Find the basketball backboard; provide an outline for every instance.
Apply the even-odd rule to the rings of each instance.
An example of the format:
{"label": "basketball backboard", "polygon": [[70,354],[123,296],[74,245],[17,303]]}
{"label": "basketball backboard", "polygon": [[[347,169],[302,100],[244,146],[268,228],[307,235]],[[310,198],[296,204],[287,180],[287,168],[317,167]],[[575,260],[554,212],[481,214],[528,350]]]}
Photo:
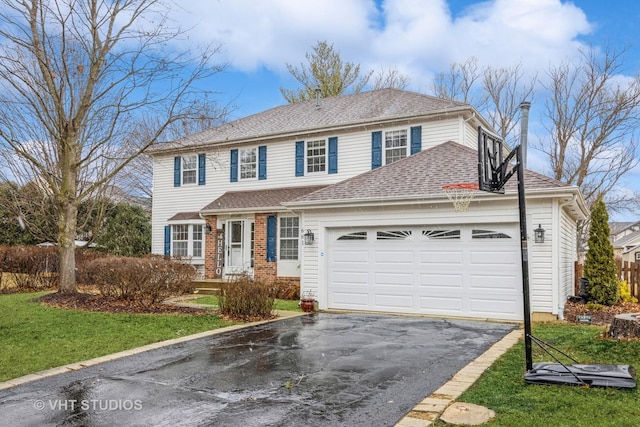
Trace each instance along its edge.
{"label": "basketball backboard", "polygon": [[500,138],[485,131],[479,125],[478,130],[478,188],[483,191],[498,193],[504,193],[504,186],[509,179],[515,172],[515,168],[509,166],[515,155],[516,150],[511,151],[505,158],[504,154],[505,144]]}

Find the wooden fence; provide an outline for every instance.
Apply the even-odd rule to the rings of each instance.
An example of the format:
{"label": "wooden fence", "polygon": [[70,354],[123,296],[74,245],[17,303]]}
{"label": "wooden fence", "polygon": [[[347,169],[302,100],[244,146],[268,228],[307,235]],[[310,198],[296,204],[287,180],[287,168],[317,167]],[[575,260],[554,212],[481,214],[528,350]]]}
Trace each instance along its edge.
{"label": "wooden fence", "polygon": [[[632,296],[640,299],[640,263],[624,261],[617,259],[616,262],[616,266],[618,270],[618,277],[622,280],[626,280],[630,287]],[[579,280],[583,275],[583,265],[577,262],[574,264],[575,274],[574,295],[578,295],[579,287]]]}

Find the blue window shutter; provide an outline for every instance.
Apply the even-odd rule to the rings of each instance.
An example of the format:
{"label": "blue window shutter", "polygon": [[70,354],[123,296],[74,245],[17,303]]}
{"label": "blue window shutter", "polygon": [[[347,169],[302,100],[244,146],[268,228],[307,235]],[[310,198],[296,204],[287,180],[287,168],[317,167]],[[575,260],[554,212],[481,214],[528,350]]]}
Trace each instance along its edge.
{"label": "blue window shutter", "polygon": [[230,182],[237,182],[238,180],[238,149],[234,149],[230,151]]}
{"label": "blue window shutter", "polygon": [[174,187],[179,187],[181,184],[181,164],[182,160],[180,156],[176,156],[175,158],[174,156]]}
{"label": "blue window shutter", "polygon": [[410,131],[411,139],[411,155],[415,154],[421,151],[422,149],[421,136],[422,138],[422,131],[421,126],[414,126],[416,127],[411,127],[411,133]]}
{"label": "blue window shutter", "polygon": [[276,216],[267,216],[267,248],[266,261],[271,262],[276,261],[276,230],[277,232]]}
{"label": "blue window shutter", "polygon": [[258,146],[258,180],[266,180],[267,176],[267,146]]}
{"label": "blue window shutter", "polygon": [[171,255],[171,226],[167,225],[164,228],[164,255],[167,256]]}
{"label": "blue window shutter", "polygon": [[328,149],[329,156],[328,159],[328,174],[334,174],[338,172],[338,137],[332,137],[328,139],[329,148]]}
{"label": "blue window shutter", "polygon": [[198,185],[205,185],[206,183],[206,173],[205,169],[206,165],[206,154],[199,154],[198,157]]}
{"label": "blue window shutter", "polygon": [[295,176],[304,176],[304,141],[297,141],[295,151]]}
{"label": "blue window shutter", "polygon": [[382,134],[381,130],[376,132],[372,132],[372,164],[371,168],[374,169],[380,167],[382,164]]}

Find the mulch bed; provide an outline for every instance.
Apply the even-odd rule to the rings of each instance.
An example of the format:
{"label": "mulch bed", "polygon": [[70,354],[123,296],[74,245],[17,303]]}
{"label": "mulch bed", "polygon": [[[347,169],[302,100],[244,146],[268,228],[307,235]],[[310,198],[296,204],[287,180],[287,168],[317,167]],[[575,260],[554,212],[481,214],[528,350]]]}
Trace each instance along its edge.
{"label": "mulch bed", "polygon": [[605,306],[597,309],[589,309],[586,304],[577,303],[566,301],[564,308],[564,317],[566,321],[576,323],[582,323],[576,321],[576,315],[587,315],[591,316],[591,325],[610,325],[615,316],[624,313],[640,313],[640,303],[625,303],[609,307]]}
{"label": "mulch bed", "polygon": [[63,294],[57,293],[47,294],[35,300],[49,306],[60,308],[87,311],[117,313],[144,314],[177,314],[208,315],[215,314],[214,311],[204,308],[183,307],[169,304],[152,304],[150,305],[135,301],[122,300],[89,293]]}

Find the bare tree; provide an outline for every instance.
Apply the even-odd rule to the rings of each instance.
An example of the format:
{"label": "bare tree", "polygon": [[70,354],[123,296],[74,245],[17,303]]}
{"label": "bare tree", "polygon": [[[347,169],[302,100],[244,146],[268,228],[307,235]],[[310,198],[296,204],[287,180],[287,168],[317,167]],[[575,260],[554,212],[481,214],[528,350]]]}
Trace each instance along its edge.
{"label": "bare tree", "polygon": [[305,101],[316,98],[316,88],[320,88],[320,94],[324,97],[339,96],[351,88],[352,93],[358,93],[364,88],[373,72],[373,70],[360,75],[360,66],[350,62],[343,62],[338,51],[334,50],[333,44],[329,45],[326,41],[318,41],[313,48],[313,52],[307,52],[305,56],[309,65],[301,63],[299,68],[287,63],[287,68],[291,74],[303,87],[295,90],[280,88],[281,93],[289,103]]}
{"label": "bare tree", "polygon": [[619,208],[630,197],[623,195],[616,196],[611,192],[622,176],[639,164],[636,156],[638,146],[636,131],[639,124],[640,100],[640,77],[621,81],[622,61],[622,52],[607,50],[600,57],[594,49],[583,51],[579,61],[567,62],[549,69],[548,74],[549,81],[546,85],[548,96],[545,104],[549,139],[540,142],[540,148],[548,157],[555,179],[578,186],[589,204],[606,194],[609,200],[608,205],[613,209]]}
{"label": "bare tree", "polygon": [[533,93],[535,86],[536,78],[527,79],[520,64],[509,67],[495,67],[489,66],[479,69],[477,58],[472,57],[461,64],[455,63],[451,65],[448,73],[439,73],[434,80],[433,89],[435,96],[446,99],[454,100],[472,105],[485,116],[494,129],[503,140],[512,144],[516,137],[515,132],[520,112],[519,107],[522,101],[528,100]]}
{"label": "bare tree", "polygon": [[[175,141],[188,135],[200,132],[220,125],[226,122],[232,109],[229,105],[221,106],[216,101],[210,101],[205,97],[192,104],[179,121],[174,121],[166,127],[160,139],[166,141]],[[129,195],[151,199],[152,195],[153,160],[149,155],[143,153],[135,158],[115,176],[114,181],[117,186],[126,190]],[[149,140],[160,126],[159,119],[153,115],[149,117],[141,117],[137,122],[135,127],[128,138],[133,140],[131,147],[137,147]]]}
{"label": "bare tree", "polygon": [[479,111],[483,111],[487,104],[488,95],[479,91],[478,84],[484,73],[478,68],[478,61],[476,57],[471,57],[464,62],[451,64],[448,73],[441,72],[435,76],[432,89],[434,95],[440,98],[453,100],[472,105]]}
{"label": "bare tree", "polygon": [[[7,174],[19,181],[35,180],[53,197],[57,218],[57,241],[60,253],[60,293],[76,293],[74,241],[76,237],[78,209],[83,200],[96,197],[105,184],[135,157],[156,141],[170,123],[181,120],[189,102],[199,95],[195,83],[222,70],[223,66],[209,64],[217,48],[206,47],[203,52],[178,52],[172,42],[182,35],[180,31],[171,27],[167,18],[169,10],[161,0],[115,0],[107,2],[99,0],[0,0],[2,11],[0,15],[0,101],[0,146],[11,169]],[[160,119],[148,140],[134,147],[126,136],[131,133],[130,124],[142,114]]]}
{"label": "bare tree", "polygon": [[484,70],[482,78],[482,88],[487,97],[486,113],[490,123],[504,141],[513,146],[519,144],[518,137],[514,132],[519,122],[520,104],[524,101],[530,100],[535,88],[536,78],[526,79],[520,63],[510,67],[488,67]]}
{"label": "bare tree", "polygon": [[397,68],[393,68],[387,69],[382,68],[375,74],[374,79],[373,90],[375,90],[387,88],[404,89],[408,86],[410,82],[410,78],[406,75],[402,74]]}

